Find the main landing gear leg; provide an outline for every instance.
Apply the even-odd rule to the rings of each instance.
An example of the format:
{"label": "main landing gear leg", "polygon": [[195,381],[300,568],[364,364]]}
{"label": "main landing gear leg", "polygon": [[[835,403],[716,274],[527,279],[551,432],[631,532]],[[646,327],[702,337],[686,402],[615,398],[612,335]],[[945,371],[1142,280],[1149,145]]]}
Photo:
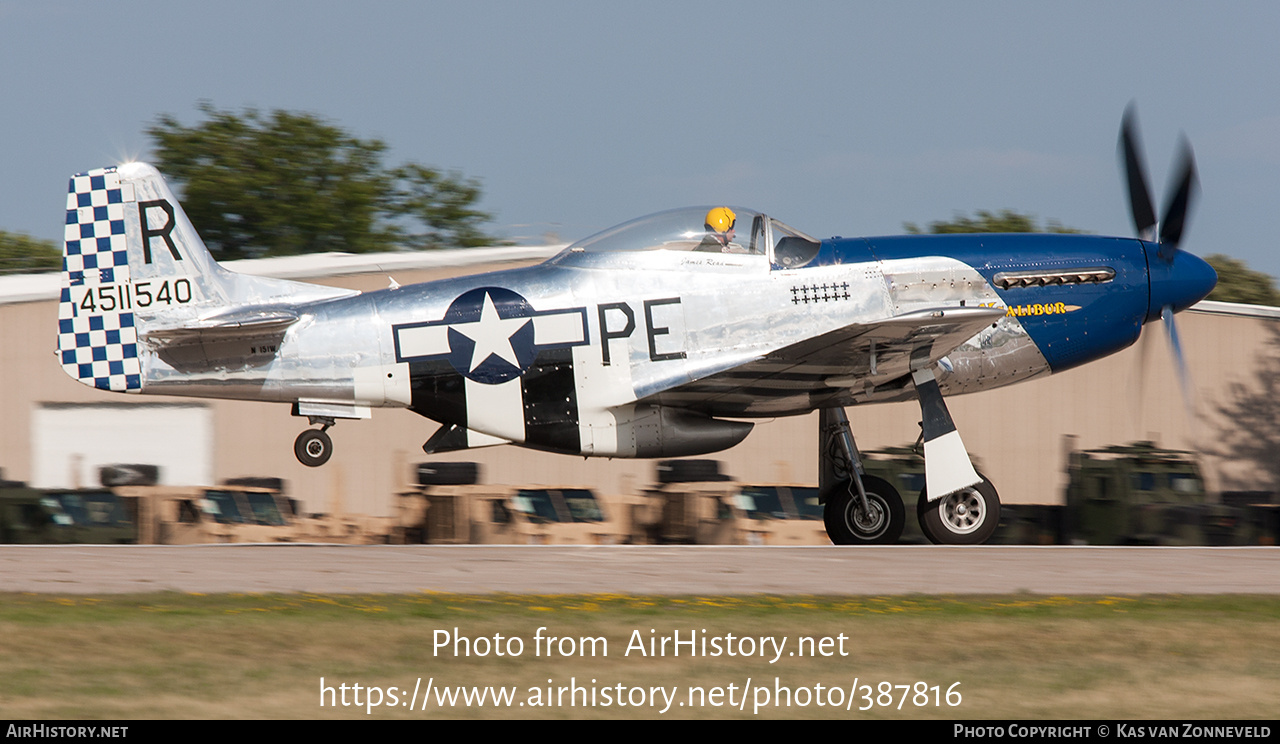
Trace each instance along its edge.
{"label": "main landing gear leg", "polygon": [[309,429],[302,432],[295,441],[294,448],[295,455],[300,462],[309,467],[318,467],[326,463],[330,458],[333,452],[333,444],[326,430],[336,423],[334,418],[319,416],[309,416],[309,422],[314,425],[320,423],[321,429]]}
{"label": "main landing gear leg", "polygon": [[998,524],[1000,509],[998,494],[989,480],[977,473],[946,407],[932,369],[923,369],[912,373],[922,412],[922,435],[926,473],[926,488],[921,491],[917,503],[917,514],[923,534],[934,544],[982,544],[992,535]]}
{"label": "main landing gear leg", "polygon": [[899,493],[885,480],[865,474],[847,416],[843,408],[830,408],[820,410],[820,438],[819,471],[820,497],[825,501],[824,520],[829,538],[837,545],[880,544],[896,543],[902,532],[905,519],[905,510]]}

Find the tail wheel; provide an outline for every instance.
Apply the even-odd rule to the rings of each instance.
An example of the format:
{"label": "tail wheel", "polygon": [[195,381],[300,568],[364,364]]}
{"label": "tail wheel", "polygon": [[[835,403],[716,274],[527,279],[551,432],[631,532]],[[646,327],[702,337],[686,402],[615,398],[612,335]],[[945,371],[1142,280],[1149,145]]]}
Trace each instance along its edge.
{"label": "tail wheel", "polygon": [[925,491],[921,491],[917,504],[917,514],[922,531],[932,543],[948,545],[973,545],[985,543],[995,531],[1000,518],[1000,504],[997,491],[984,476],[980,483],[930,502]]}
{"label": "tail wheel", "polygon": [[862,482],[867,496],[868,510],[861,509],[855,486],[850,479],[843,479],[835,483],[825,495],[824,521],[829,538],[838,545],[895,544],[902,533],[905,520],[905,509],[899,493],[886,481],[877,477],[863,475]]}
{"label": "tail wheel", "polygon": [[331,439],[323,430],[315,429],[308,429],[300,434],[295,441],[294,449],[295,455],[300,462],[309,467],[317,467],[326,463],[330,458],[333,452],[333,447]]}

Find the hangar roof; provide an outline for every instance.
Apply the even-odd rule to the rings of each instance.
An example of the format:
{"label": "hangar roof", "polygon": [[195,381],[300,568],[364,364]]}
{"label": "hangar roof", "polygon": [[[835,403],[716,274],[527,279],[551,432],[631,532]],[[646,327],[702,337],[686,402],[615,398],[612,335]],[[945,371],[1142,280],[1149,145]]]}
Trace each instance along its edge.
{"label": "hangar roof", "polygon": [[[550,258],[564,249],[567,243],[542,246],[507,246],[366,254],[326,253],[220,262],[223,267],[239,273],[288,279],[299,279],[436,268],[453,267]],[[61,277],[58,272],[0,276],[0,304],[57,300]]]}

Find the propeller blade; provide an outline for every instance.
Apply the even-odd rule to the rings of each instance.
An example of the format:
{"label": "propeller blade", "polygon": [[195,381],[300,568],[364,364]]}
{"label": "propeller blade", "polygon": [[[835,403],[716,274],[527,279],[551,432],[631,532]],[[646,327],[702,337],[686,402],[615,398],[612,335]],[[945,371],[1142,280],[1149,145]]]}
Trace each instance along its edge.
{"label": "propeller blade", "polygon": [[1161,316],[1166,328],[1171,350],[1173,354],[1183,399],[1189,418],[1195,420],[1194,387],[1188,370],[1176,326],[1174,313],[1171,306],[1166,305],[1162,309]]}
{"label": "propeller blade", "polygon": [[1177,186],[1168,200],[1164,216],[1160,223],[1160,243],[1159,256],[1165,260],[1171,260],[1183,235],[1191,204],[1198,191],[1198,179],[1194,156],[1190,145],[1184,135],[1180,142],[1177,167],[1175,171],[1178,175],[1173,182]]}
{"label": "propeller blade", "polygon": [[1146,167],[1144,162],[1137,130],[1135,105],[1131,102],[1124,113],[1119,147],[1124,164],[1132,218],[1139,237],[1144,240],[1154,240],[1154,228],[1156,224],[1156,214],[1151,200]]}
{"label": "propeller blade", "polygon": [[1150,347],[1152,343],[1153,332],[1144,327],[1140,334],[1137,344],[1138,350],[1138,362],[1133,372],[1130,397],[1137,409],[1132,412],[1134,421],[1142,421],[1144,413],[1144,392],[1147,388],[1150,374],[1149,364],[1151,357]]}

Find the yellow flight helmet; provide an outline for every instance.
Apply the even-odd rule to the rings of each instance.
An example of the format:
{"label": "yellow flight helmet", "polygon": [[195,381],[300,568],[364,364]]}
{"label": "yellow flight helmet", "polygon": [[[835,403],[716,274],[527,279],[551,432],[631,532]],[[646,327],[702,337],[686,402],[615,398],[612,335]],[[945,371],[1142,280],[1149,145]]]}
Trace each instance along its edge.
{"label": "yellow flight helmet", "polygon": [[706,214],[705,225],[708,230],[712,230],[719,233],[724,233],[731,229],[733,229],[736,223],[736,215],[732,210],[727,207],[714,207]]}

